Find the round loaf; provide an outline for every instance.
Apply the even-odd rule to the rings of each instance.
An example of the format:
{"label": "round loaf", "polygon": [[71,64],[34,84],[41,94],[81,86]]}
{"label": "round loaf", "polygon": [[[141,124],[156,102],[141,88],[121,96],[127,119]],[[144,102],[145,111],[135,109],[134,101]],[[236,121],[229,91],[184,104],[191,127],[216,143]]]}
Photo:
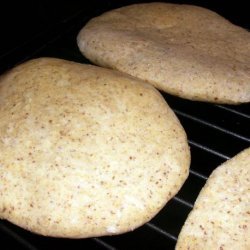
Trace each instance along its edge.
{"label": "round loaf", "polygon": [[182,5],[163,3],[150,3],[148,4],[137,4],[113,10],[91,20],[87,24],[80,32],[77,38],[78,45],[82,53],[89,59],[99,65],[119,70],[149,82],[159,89],[174,95],[192,100],[206,101],[210,102],[234,104],[250,102],[250,36],[249,32],[240,27],[236,26],[217,14],[207,9],[189,5]]}
{"label": "round loaf", "polygon": [[182,229],[177,242],[176,250],[209,250],[213,249],[224,250],[229,250],[233,249],[242,250],[246,250],[250,249],[250,148],[243,151],[214,170],[201,191],[196,201],[193,209],[189,215]]}
{"label": "round loaf", "polygon": [[81,238],[96,236],[117,234],[132,230],[149,221],[178,191],[187,177],[190,161],[190,154],[185,133],[176,116],[156,89],[141,81],[118,72],[89,65],[85,65],[58,59],[41,58],[29,61],[11,70],[0,78],[0,211],[0,217],[31,231],[44,235],[60,237]]}

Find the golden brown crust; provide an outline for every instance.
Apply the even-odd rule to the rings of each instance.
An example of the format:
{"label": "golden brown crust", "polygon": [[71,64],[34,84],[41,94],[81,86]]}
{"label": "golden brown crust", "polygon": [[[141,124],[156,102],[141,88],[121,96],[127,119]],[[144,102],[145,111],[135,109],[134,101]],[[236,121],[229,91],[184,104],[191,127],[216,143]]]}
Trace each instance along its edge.
{"label": "golden brown crust", "polygon": [[177,118],[156,89],[149,85],[121,73],[97,67],[51,58],[41,58],[24,63],[5,74],[0,81],[0,177],[1,181],[0,192],[0,217],[39,234],[60,237],[81,238],[95,236],[117,234],[132,230],[151,219],[180,188],[187,177],[190,160],[190,154],[185,133]]}
{"label": "golden brown crust", "polygon": [[150,3],[148,4],[136,4],[111,11],[92,19],[80,32],[77,39],[79,48],[84,55],[96,64],[122,71],[151,83],[156,87],[171,94],[189,99],[219,103],[237,104],[250,101],[250,36],[249,32],[232,24],[214,12],[203,8],[189,5],[181,5],[162,3]]}
{"label": "golden brown crust", "polygon": [[220,166],[212,173],[199,195],[195,203],[194,207],[184,225],[179,236],[176,249],[191,250],[211,250],[209,249],[228,250],[234,249],[241,250],[246,250],[250,249],[250,192],[250,148],[248,148]]}

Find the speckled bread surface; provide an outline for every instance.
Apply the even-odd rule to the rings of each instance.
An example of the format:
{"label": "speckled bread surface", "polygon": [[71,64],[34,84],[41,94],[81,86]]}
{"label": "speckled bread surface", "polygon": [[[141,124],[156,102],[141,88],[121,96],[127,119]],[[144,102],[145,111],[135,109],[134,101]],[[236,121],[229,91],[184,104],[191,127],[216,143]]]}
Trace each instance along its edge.
{"label": "speckled bread surface", "polygon": [[0,217],[33,232],[48,236],[78,238],[118,234],[132,230],[149,221],[178,191],[188,176],[190,160],[190,154],[185,133],[177,118],[158,91],[152,86],[132,77],[110,70],[90,65],[85,65],[59,59],[42,58],[25,62],[0,77]]}
{"label": "speckled bread surface", "polygon": [[243,151],[214,170],[199,195],[195,203],[194,207],[184,225],[179,236],[176,248],[178,250],[230,250],[234,249],[241,250],[250,250],[250,148]]}
{"label": "speckled bread surface", "polygon": [[129,74],[149,82],[159,89],[174,95],[188,99],[218,103],[238,104],[250,101],[250,36],[249,32],[240,27],[236,26],[217,14],[207,9],[195,6],[164,3],[148,3],[131,5],[110,11],[90,20],[80,32],[77,38],[78,45],[82,53],[89,59],[99,65],[115,69]]}

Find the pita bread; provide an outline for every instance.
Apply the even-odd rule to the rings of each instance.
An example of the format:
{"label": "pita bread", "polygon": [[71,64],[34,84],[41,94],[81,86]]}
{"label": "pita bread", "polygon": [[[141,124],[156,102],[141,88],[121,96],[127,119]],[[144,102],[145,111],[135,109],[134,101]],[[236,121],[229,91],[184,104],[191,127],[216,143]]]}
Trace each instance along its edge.
{"label": "pita bread", "polygon": [[250,249],[250,148],[248,148],[220,166],[212,173],[204,187],[200,193],[195,203],[194,207],[184,225],[179,236],[176,249],[203,250],[209,250],[213,249],[224,250],[228,249],[246,250]]}
{"label": "pita bread", "polygon": [[117,234],[132,230],[150,220],[178,191],[187,177],[190,161],[190,154],[185,133],[177,118],[157,90],[141,81],[118,72],[87,65],[56,59],[43,58],[30,61],[15,68],[1,77],[0,82],[0,180],[0,217],[31,231],[39,234],[58,237],[81,238],[96,236]]}
{"label": "pita bread", "polygon": [[233,104],[250,102],[250,36],[249,32],[240,27],[234,25],[217,14],[207,9],[189,5],[182,5],[163,3],[150,3],[148,4],[137,4],[113,10],[91,20],[87,24],[80,32],[77,38],[78,45],[82,53],[94,63],[121,71],[149,82],[159,89],[174,95],[192,100]]}

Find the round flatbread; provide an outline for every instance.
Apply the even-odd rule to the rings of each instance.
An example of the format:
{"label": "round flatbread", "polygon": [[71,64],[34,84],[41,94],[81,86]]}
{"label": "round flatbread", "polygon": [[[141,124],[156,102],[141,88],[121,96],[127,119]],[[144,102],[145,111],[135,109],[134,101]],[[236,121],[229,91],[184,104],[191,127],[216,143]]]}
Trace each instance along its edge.
{"label": "round flatbread", "polygon": [[150,85],[118,72],[89,65],[85,65],[57,59],[42,58],[30,61],[15,68],[1,77],[0,82],[0,202],[0,217],[36,233],[49,236],[79,238],[117,234],[132,230],[150,220],[178,191],[187,177],[190,163],[190,154],[185,133],[177,118],[157,90]]}
{"label": "round flatbread", "polygon": [[116,69],[149,82],[159,89],[174,95],[193,100],[233,104],[250,102],[250,36],[249,32],[231,23],[212,11],[197,6],[160,3],[150,3],[148,4],[137,4],[113,10],[91,20],[87,24],[80,32],[77,38],[78,45],[82,53],[89,59],[99,65]]}
{"label": "round flatbread", "polygon": [[248,148],[220,166],[212,173],[204,187],[200,193],[195,203],[194,207],[184,225],[179,236],[176,248],[178,250],[209,250],[213,249],[224,250],[229,249],[246,250],[250,249],[250,148]]}

